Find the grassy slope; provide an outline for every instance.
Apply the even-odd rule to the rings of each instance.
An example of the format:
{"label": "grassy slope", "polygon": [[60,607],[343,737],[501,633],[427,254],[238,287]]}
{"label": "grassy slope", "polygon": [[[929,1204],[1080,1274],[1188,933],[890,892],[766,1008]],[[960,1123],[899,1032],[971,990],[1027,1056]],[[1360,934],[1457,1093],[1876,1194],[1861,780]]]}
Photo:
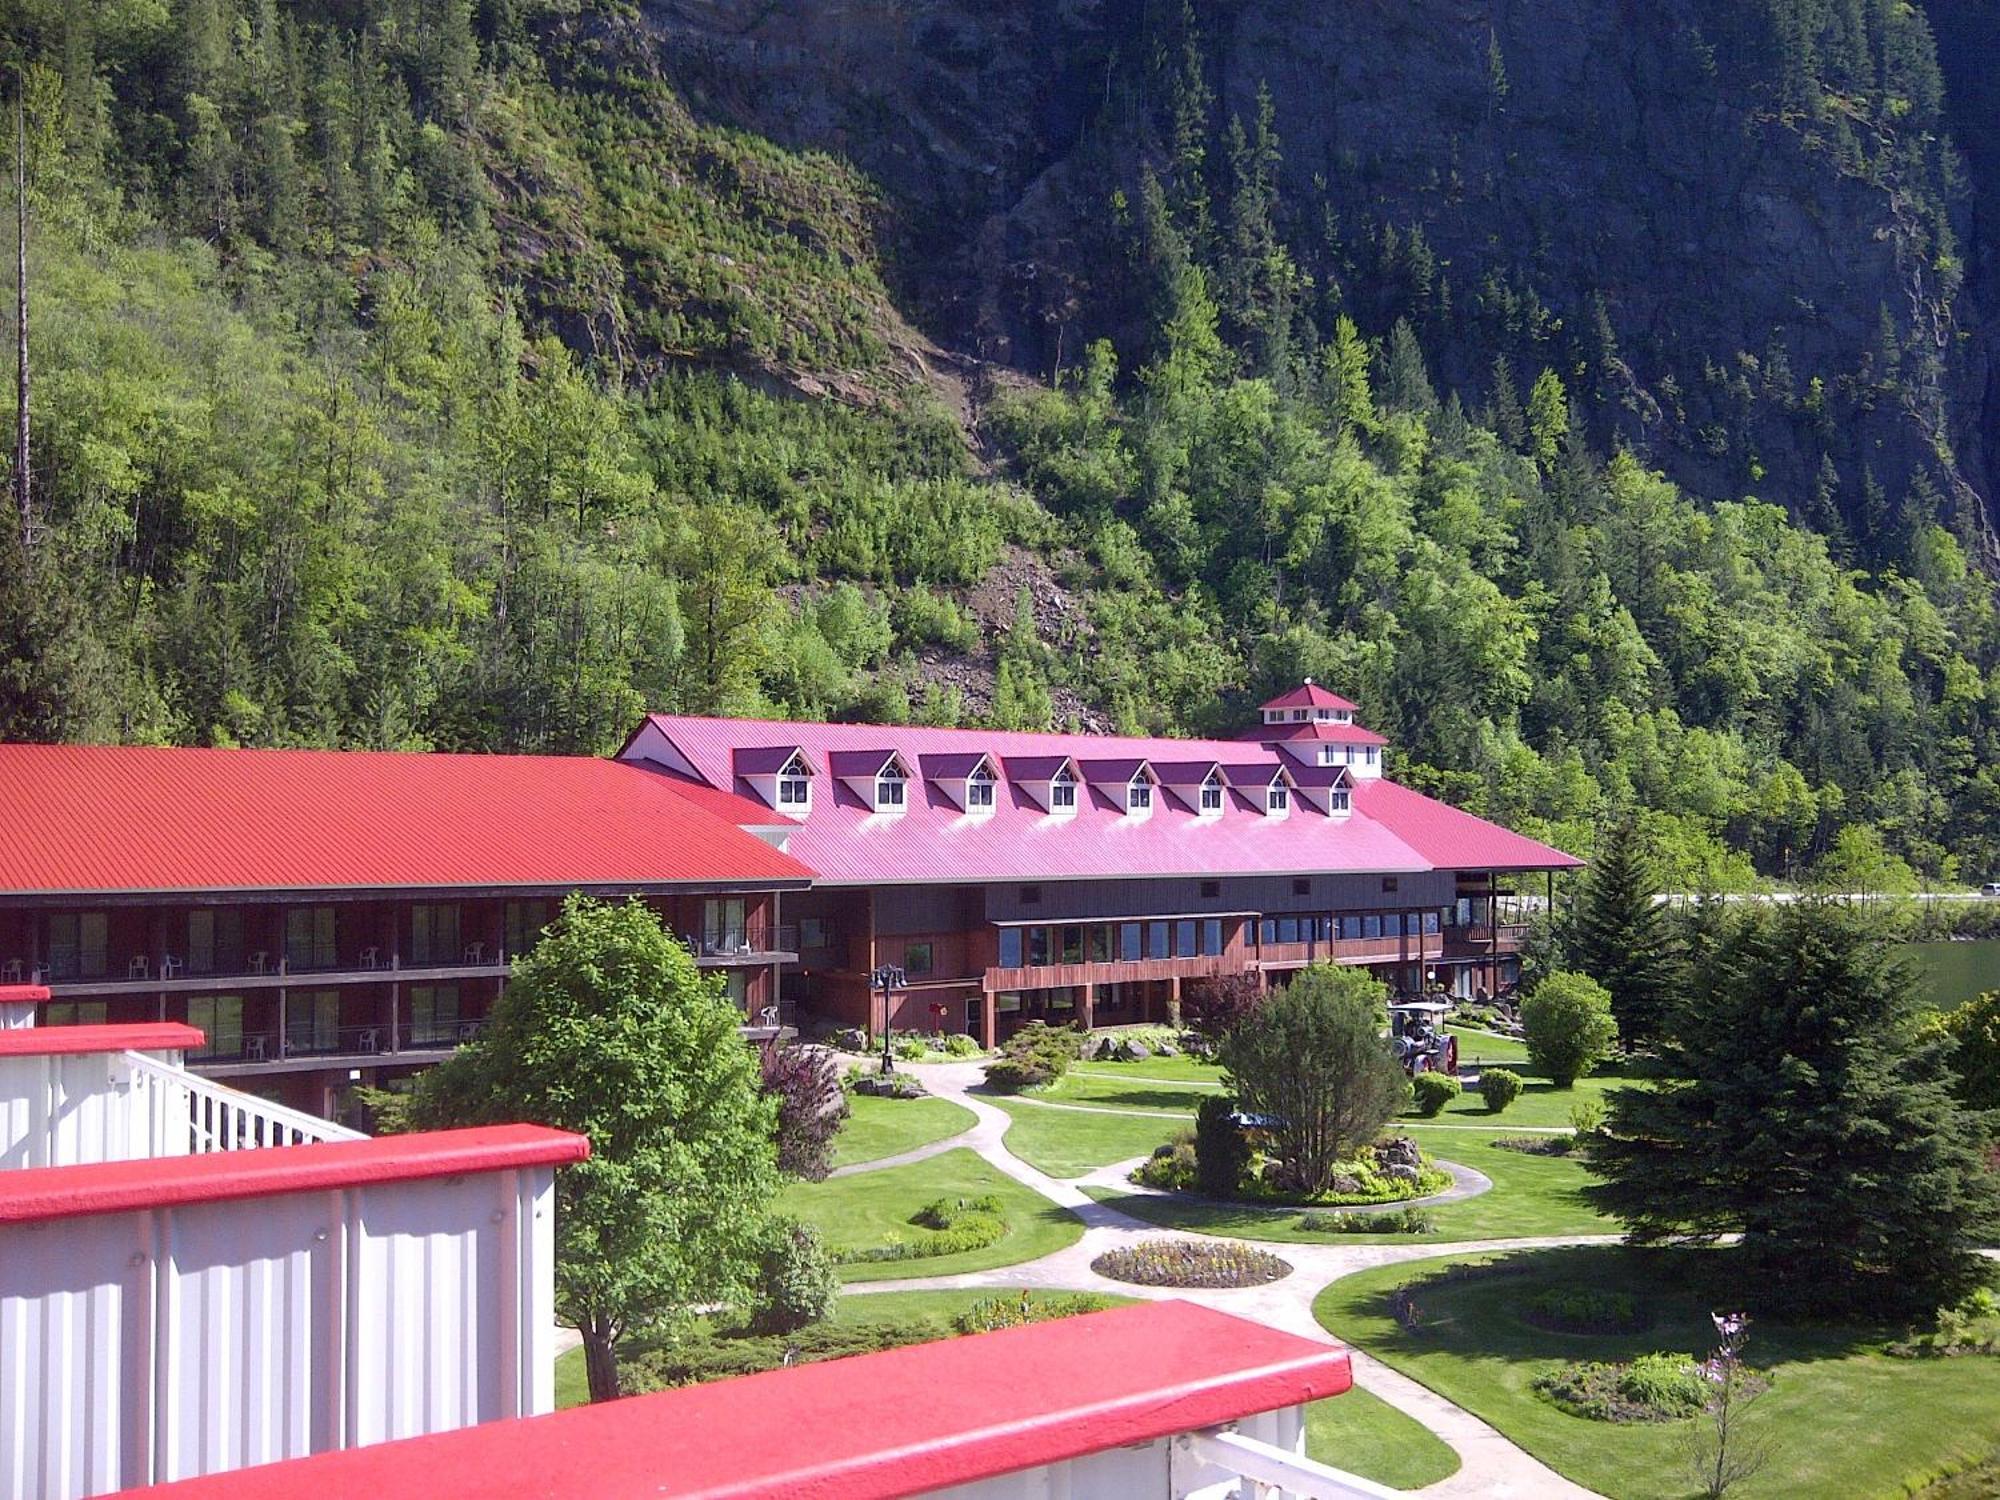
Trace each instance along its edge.
{"label": "grassy slope", "polygon": [[1014,1119],[1005,1137],[1005,1146],[1014,1156],[1055,1177],[1073,1179],[1101,1166],[1150,1154],[1154,1147],[1170,1139],[1186,1123],[1170,1116],[1156,1120],[1097,1112],[1047,1108],[1028,1102],[998,1098],[993,1101]]}
{"label": "grassy slope", "polygon": [[[1700,1352],[1713,1342],[1705,1300],[1681,1287],[1676,1272],[1695,1251],[1650,1258],[1614,1246],[1533,1253],[1534,1276],[1441,1287],[1424,1299],[1428,1326],[1416,1337],[1404,1333],[1386,1313],[1386,1291],[1443,1262],[1383,1268],[1337,1281],[1318,1298],[1314,1310],[1324,1326],[1482,1417],[1567,1476],[1617,1500],[1678,1500],[1692,1490],[1682,1464],[1688,1424],[1606,1424],[1568,1416],[1533,1393],[1532,1379],[1570,1358],[1620,1359],[1652,1349]],[[1796,1495],[1891,1496],[1939,1471],[1981,1459],[2000,1447],[2000,1359],[1900,1361],[1869,1351],[1880,1336],[1762,1322],[1754,1326],[1750,1351],[1755,1364],[1776,1367],[1772,1390],[1751,1409],[1751,1427],[1770,1440],[1769,1467],[1731,1494],[1739,1500]],[[1652,1301],[1659,1321],[1645,1333],[1623,1337],[1562,1336],[1532,1329],[1514,1311],[1539,1285],[1616,1285]]]}
{"label": "grassy slope", "polygon": [[983,1249],[930,1258],[842,1266],[844,1281],[894,1280],[988,1269],[1037,1258],[1070,1244],[1082,1234],[1079,1220],[991,1167],[970,1150],[959,1148],[919,1163],[812,1184],[793,1184],[780,1195],[778,1209],[817,1223],[831,1249],[858,1248],[881,1244],[890,1234],[912,1234],[911,1216],[926,1204],[941,1197],[998,1195],[1010,1230],[999,1242]]}
{"label": "grassy slope", "polygon": [[856,1094],[849,1099],[850,1115],[834,1142],[834,1165],[843,1166],[879,1160],[958,1134],[976,1123],[971,1112],[949,1101],[931,1097],[903,1100]]}

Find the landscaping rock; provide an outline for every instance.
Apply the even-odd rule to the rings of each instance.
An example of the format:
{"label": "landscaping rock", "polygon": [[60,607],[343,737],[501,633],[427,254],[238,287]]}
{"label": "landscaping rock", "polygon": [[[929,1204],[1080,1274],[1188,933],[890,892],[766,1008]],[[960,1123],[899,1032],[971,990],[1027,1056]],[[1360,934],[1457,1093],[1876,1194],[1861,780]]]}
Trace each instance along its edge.
{"label": "landscaping rock", "polygon": [[1357,1178],[1348,1174],[1335,1174],[1328,1183],[1327,1192],[1333,1195],[1351,1195],[1360,1194],[1364,1189],[1362,1182]]}
{"label": "landscaping rock", "polygon": [[1178,1055],[1177,1050],[1171,1043],[1161,1042],[1155,1048],[1155,1055],[1164,1058],[1172,1057]]}
{"label": "landscaping rock", "polygon": [[1393,1137],[1377,1144],[1374,1149],[1377,1160],[1384,1166],[1403,1165],[1415,1168],[1421,1164],[1420,1148],[1413,1139],[1406,1137]]}
{"label": "landscaping rock", "polygon": [[1384,1165],[1383,1175],[1395,1181],[1406,1181],[1414,1184],[1420,1181],[1421,1175],[1419,1168],[1415,1165],[1397,1162]]}
{"label": "landscaping rock", "polygon": [[1134,1061],[1147,1060],[1153,1053],[1145,1044],[1137,1042],[1129,1042],[1125,1045],[1124,1054],[1126,1060]]}

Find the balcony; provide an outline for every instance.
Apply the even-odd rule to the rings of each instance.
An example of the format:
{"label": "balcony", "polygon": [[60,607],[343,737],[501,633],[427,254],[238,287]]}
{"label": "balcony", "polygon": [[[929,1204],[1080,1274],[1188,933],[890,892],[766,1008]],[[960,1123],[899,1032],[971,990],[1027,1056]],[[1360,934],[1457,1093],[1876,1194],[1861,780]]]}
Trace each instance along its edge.
{"label": "balcony", "polygon": [[48,984],[54,998],[249,991],[291,986],[440,981],[507,977],[511,959],[499,946],[474,941],[461,947],[457,960],[408,958],[371,948],[325,965],[293,965],[281,954],[254,951],[231,967],[190,971],[183,960],[172,954],[132,956],[123,969],[93,975],[48,970],[47,964],[34,965],[35,982]]}
{"label": "balcony", "polygon": [[680,939],[704,966],[757,965],[799,961],[796,926],[752,923],[744,928],[680,933]]}
{"label": "balcony", "polygon": [[187,1073],[178,1058],[204,1041],[197,1029],[170,1024],[25,1028],[0,1032],[0,1309],[0,1367],[18,1377],[0,1384],[0,1452],[23,1500],[66,1500],[551,1410],[553,1406],[553,1170],[588,1153],[581,1137],[522,1125],[373,1139]]}
{"label": "balcony", "polygon": [[394,1027],[384,1024],[349,1026],[284,1037],[269,1029],[232,1038],[220,1037],[189,1054],[189,1064],[209,1074],[219,1076],[288,1071],[312,1067],[426,1063],[439,1060],[485,1031],[486,1017],[418,1025],[406,1020]]}
{"label": "balcony", "polygon": [[1482,926],[1448,927],[1444,932],[1444,944],[1440,956],[1446,958],[1486,958],[1496,950],[1503,955],[1517,954],[1528,929],[1526,924],[1502,922],[1498,927]]}

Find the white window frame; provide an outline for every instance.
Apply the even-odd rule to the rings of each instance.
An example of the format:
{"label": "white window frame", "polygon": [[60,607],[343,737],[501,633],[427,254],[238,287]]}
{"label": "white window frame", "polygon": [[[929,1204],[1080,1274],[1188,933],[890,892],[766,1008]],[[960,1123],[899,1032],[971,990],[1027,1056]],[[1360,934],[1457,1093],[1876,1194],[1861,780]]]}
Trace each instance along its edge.
{"label": "white window frame", "polygon": [[1205,816],[1217,816],[1224,810],[1224,796],[1220,778],[1211,773],[1200,786],[1197,800],[1199,812]]}
{"label": "white window frame", "polygon": [[1329,811],[1335,813],[1344,813],[1350,811],[1350,793],[1346,790],[1335,790],[1330,793],[1329,800]]}
{"label": "white window frame", "polygon": [[1067,770],[1059,770],[1051,779],[1049,786],[1049,806],[1051,812],[1061,815],[1074,813],[1077,806],[1077,781]]}
{"label": "white window frame", "polygon": [[1291,718],[1293,722],[1306,722],[1309,718],[1309,710],[1301,708],[1291,710]]}
{"label": "white window frame", "polygon": [[1137,777],[1127,784],[1127,813],[1142,814],[1150,813],[1153,805],[1152,786],[1144,777]]}
{"label": "white window frame", "polygon": [[875,811],[879,813],[903,813],[907,806],[907,779],[898,766],[892,763],[879,770],[875,779]]}
{"label": "white window frame", "polygon": [[1367,764],[1372,765],[1376,764],[1379,758],[1379,747],[1373,746],[1369,746],[1365,748],[1365,759]]}
{"label": "white window frame", "polygon": [[811,798],[810,779],[801,773],[789,772],[780,775],[777,784],[777,802],[781,809],[809,810]]}
{"label": "white window frame", "polygon": [[1287,816],[1290,810],[1289,789],[1282,781],[1270,783],[1267,789],[1267,812],[1274,816]]}
{"label": "white window frame", "polygon": [[997,804],[997,782],[991,772],[983,767],[977,767],[968,775],[966,783],[966,811],[973,813],[991,813]]}

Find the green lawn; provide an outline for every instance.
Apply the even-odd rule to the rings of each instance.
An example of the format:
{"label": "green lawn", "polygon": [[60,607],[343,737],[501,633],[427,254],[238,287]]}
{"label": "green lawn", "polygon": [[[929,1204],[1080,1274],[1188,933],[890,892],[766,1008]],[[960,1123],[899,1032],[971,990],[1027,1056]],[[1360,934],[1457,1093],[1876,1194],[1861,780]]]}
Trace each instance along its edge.
{"label": "green lawn", "polygon": [[970,1150],[961,1147],[918,1163],[811,1184],[795,1182],[780,1193],[777,1208],[817,1224],[830,1249],[859,1248],[883,1243],[890,1234],[911,1234],[910,1217],[926,1204],[941,1197],[997,1195],[1010,1230],[1000,1241],[983,1249],[920,1259],[841,1266],[844,1281],[894,1280],[988,1269],[1038,1258],[1076,1241],[1083,1229],[1077,1218],[991,1167]]}
{"label": "green lawn", "polygon": [[[1533,1378],[1571,1358],[1621,1359],[1654,1349],[1702,1353],[1713,1343],[1706,1299],[1684,1287],[1693,1257],[1729,1251],[1634,1252],[1617,1246],[1516,1253],[1532,1268],[1528,1276],[1439,1286],[1423,1297],[1424,1328],[1417,1335],[1404,1332],[1388,1314],[1387,1295],[1395,1286],[1448,1264],[1441,1260],[1381,1268],[1336,1281],[1315,1301],[1315,1313],[1325,1327],[1480,1416],[1564,1475],[1615,1500],[1681,1500],[1693,1491],[1682,1462],[1689,1423],[1606,1424],[1566,1415],[1531,1390]],[[1754,1364],[1774,1370],[1772,1389],[1750,1409],[1745,1429],[1770,1443],[1770,1464],[1731,1493],[1734,1500],[1801,1495],[1864,1497],[1899,1495],[1938,1473],[1975,1463],[2000,1449],[2000,1359],[1895,1360],[1874,1351],[1883,1334],[1753,1323],[1749,1352]],[[1655,1326],[1637,1335],[1601,1337],[1556,1335],[1529,1327],[1517,1312],[1534,1290],[1551,1285],[1603,1285],[1633,1292],[1655,1312]]]}
{"label": "green lawn", "polygon": [[1188,1080],[1165,1080],[1111,1073],[1105,1065],[1073,1068],[1054,1084],[1036,1091],[1035,1097],[1057,1102],[1102,1109],[1150,1111],[1191,1116],[1202,1100],[1215,1094],[1215,1089],[1196,1086]]}
{"label": "green lawn", "polygon": [[1514,1039],[1474,1028],[1448,1024],[1445,1028],[1448,1034],[1458,1037],[1461,1063],[1479,1060],[1510,1066],[1526,1062],[1527,1054],[1524,1044]]}
{"label": "green lawn", "polygon": [[843,1166],[886,1158],[955,1135],[977,1123],[970,1110],[941,1098],[894,1099],[868,1095],[854,1095],[849,1098],[850,1114],[834,1143],[834,1166]]}
{"label": "green lawn", "polygon": [[1493,1189],[1476,1197],[1429,1210],[1439,1229],[1436,1236],[1335,1234],[1296,1213],[1283,1210],[1206,1206],[1166,1198],[1085,1188],[1092,1197],[1134,1216],[1166,1227],[1202,1233],[1280,1241],[1343,1244],[1452,1242],[1494,1238],[1616,1233],[1617,1225],[1596,1215],[1577,1193],[1588,1177],[1581,1163],[1571,1158],[1532,1156],[1492,1146],[1506,1131],[1429,1130],[1414,1124],[1410,1130],[1426,1149],[1484,1173],[1494,1181]]}
{"label": "green lawn", "polygon": [[1342,1395],[1310,1404],[1307,1408],[1307,1452],[1313,1459],[1396,1489],[1418,1489],[1449,1477],[1461,1467],[1457,1453],[1417,1421],[1370,1393],[1355,1387]]}
{"label": "green lawn", "polygon": [[1189,1122],[1168,1116],[1152,1119],[1106,1113],[1051,1108],[998,1096],[992,1101],[1014,1119],[1004,1138],[1007,1150],[1019,1159],[1056,1178],[1075,1178],[1104,1165],[1150,1154],[1155,1147],[1171,1138]]}
{"label": "green lawn", "polygon": [[[1607,1090],[1634,1085],[1638,1080],[1615,1074],[1602,1074],[1577,1080],[1570,1090],[1558,1090],[1546,1080],[1523,1071],[1524,1088],[1520,1096],[1499,1115],[1488,1113],[1481,1094],[1468,1090],[1450,1102],[1436,1119],[1450,1123],[1489,1125],[1495,1128],[1569,1126],[1572,1107],[1588,1098],[1602,1101]],[[1399,1123],[1408,1124],[1417,1121],[1415,1114],[1405,1114]]]}
{"label": "green lawn", "polygon": [[1084,1061],[1074,1064],[1074,1070],[1100,1073],[1115,1078],[1147,1078],[1170,1082],[1219,1084],[1222,1070],[1218,1065],[1182,1055],[1171,1057],[1154,1057],[1134,1062]]}

